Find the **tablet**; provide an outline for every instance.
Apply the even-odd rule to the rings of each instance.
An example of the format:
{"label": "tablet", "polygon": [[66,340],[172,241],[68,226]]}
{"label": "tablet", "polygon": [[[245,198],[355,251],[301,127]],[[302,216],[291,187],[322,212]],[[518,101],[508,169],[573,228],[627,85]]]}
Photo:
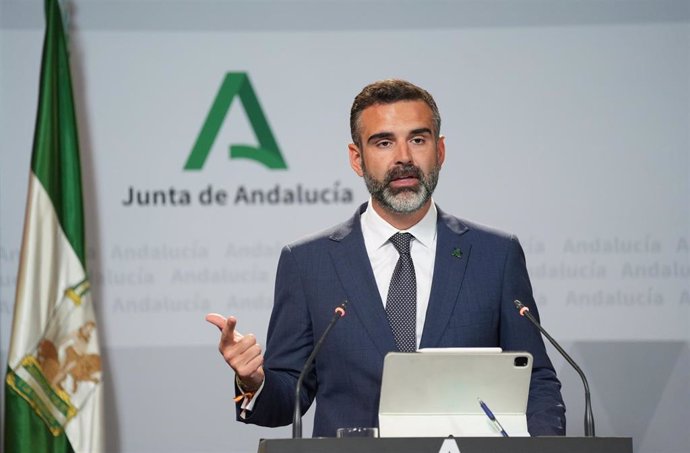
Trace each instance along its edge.
{"label": "tablet", "polygon": [[381,437],[444,437],[449,435],[458,436],[501,436],[500,432],[479,405],[478,399],[483,400],[510,436],[529,436],[527,429],[526,413],[533,358],[528,352],[503,352],[498,348],[453,348],[449,349],[427,349],[414,353],[389,353],[384,360],[379,416],[380,432]]}

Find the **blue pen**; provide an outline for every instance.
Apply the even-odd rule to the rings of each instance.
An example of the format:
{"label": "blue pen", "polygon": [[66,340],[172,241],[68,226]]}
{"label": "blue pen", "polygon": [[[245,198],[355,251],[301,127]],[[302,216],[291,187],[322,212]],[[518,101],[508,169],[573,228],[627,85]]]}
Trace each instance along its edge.
{"label": "blue pen", "polygon": [[480,406],[486,415],[491,421],[496,429],[500,432],[503,437],[509,437],[509,436],[500,423],[486,404],[479,398],[476,398]]}

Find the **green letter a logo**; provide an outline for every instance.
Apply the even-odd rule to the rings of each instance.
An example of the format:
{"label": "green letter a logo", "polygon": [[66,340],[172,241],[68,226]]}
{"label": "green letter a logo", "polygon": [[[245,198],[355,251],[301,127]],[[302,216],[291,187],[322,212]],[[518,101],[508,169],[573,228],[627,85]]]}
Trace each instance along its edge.
{"label": "green letter a logo", "polygon": [[250,123],[256,135],[259,145],[255,147],[247,145],[230,145],[230,159],[245,158],[255,160],[272,169],[286,169],[287,167],[265,117],[246,73],[231,73],[226,74],[225,78],[209,112],[197,139],[184,167],[185,170],[200,170],[203,166],[234,98],[238,95],[244,107]]}

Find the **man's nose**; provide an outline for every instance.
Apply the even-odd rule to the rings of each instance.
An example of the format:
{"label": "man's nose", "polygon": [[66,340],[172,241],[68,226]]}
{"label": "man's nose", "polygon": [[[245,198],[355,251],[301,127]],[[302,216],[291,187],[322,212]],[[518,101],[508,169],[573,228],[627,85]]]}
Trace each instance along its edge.
{"label": "man's nose", "polygon": [[407,164],[412,162],[412,155],[410,147],[408,141],[403,141],[405,142],[401,142],[397,149],[396,159],[397,163]]}

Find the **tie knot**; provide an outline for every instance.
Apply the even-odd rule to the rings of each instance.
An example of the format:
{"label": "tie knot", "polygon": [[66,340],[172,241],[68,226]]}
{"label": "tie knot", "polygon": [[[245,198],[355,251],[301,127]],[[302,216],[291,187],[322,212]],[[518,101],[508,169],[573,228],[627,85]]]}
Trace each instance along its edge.
{"label": "tie knot", "polygon": [[410,255],[410,243],[413,235],[409,233],[396,233],[389,239],[390,241],[398,251],[400,255]]}

